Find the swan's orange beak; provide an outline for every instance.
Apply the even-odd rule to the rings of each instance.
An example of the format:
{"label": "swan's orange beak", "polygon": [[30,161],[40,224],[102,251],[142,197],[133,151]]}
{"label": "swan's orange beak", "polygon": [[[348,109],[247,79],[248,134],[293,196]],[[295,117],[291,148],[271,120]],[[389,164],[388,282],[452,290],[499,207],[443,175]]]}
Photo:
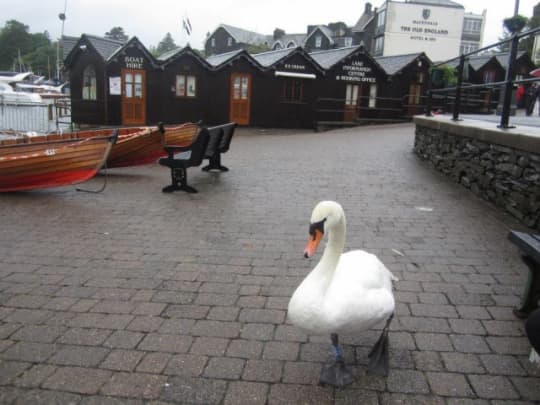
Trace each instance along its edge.
{"label": "swan's orange beak", "polygon": [[309,239],[304,250],[304,256],[305,258],[309,258],[313,256],[319,244],[323,238],[323,233],[320,229],[316,229]]}

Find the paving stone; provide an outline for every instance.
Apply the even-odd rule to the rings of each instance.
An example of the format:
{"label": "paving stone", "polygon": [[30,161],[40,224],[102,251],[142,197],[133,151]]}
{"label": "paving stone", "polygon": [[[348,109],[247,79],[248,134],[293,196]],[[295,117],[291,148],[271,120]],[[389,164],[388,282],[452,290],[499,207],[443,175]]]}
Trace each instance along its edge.
{"label": "paving stone", "polygon": [[236,339],[231,341],[228,347],[226,352],[227,356],[232,357],[236,357],[252,359],[260,359],[264,344],[261,341]]}
{"label": "paving stone", "polygon": [[331,388],[324,388],[317,386],[310,386],[290,384],[276,384],[271,386],[268,401],[268,405],[279,404],[295,404],[304,403],[309,404],[313,403],[322,404],[333,404],[333,394]]}
{"label": "paving stone", "polygon": [[246,362],[243,373],[242,378],[244,380],[250,381],[267,382],[277,382],[281,380],[282,370],[283,366],[281,361],[273,360],[255,360],[251,359]]}
{"label": "paving stone", "polygon": [[98,347],[81,346],[71,345],[65,345],[58,348],[53,356],[48,361],[49,363],[59,365],[67,365],[83,367],[95,367],[105,358],[110,351],[109,349]]}
{"label": "paving stone", "polygon": [[39,325],[29,325],[17,330],[18,331],[11,335],[11,339],[15,340],[19,340],[33,342],[51,343],[57,339],[61,335],[65,332],[66,328],[62,327],[58,327]]}
{"label": "paving stone", "polygon": [[506,355],[490,354],[487,354],[479,356],[482,362],[488,373],[492,374],[503,375],[507,375],[522,376],[526,375],[526,371],[522,367],[517,359],[511,356]]}
{"label": "paving stone", "polygon": [[188,351],[192,344],[193,338],[188,336],[182,336],[162,334],[150,333],[145,336],[143,340],[138,344],[138,350],[177,353],[184,353]]}
{"label": "paving stone", "polygon": [[540,401],[540,386],[538,383],[538,379],[534,377],[512,377],[511,380],[521,396],[524,399],[532,401]]}
{"label": "paving stone", "polygon": [[0,385],[6,385],[13,381],[27,369],[32,365],[28,363],[16,361],[0,361]]}
{"label": "paving stone", "polygon": [[441,353],[437,352],[421,351],[413,351],[411,354],[413,358],[414,363],[417,370],[430,371],[442,371],[444,368],[441,358]]}
{"label": "paving stone", "polygon": [[229,339],[206,337],[196,337],[190,349],[190,353],[194,354],[214,356],[221,356],[225,354],[226,349],[229,344]]}
{"label": "paving stone", "polygon": [[322,367],[320,363],[306,362],[286,362],[284,366],[283,373],[283,382],[291,384],[306,384],[316,386],[319,382],[320,374]]}
{"label": "paving stone", "polygon": [[495,352],[499,354],[522,355],[528,355],[530,352],[530,346],[527,339],[515,337],[506,337],[488,336],[486,340],[490,348]]}
{"label": "paving stone", "polygon": [[208,361],[208,357],[200,355],[188,354],[178,354],[173,356],[172,356],[165,369],[164,373],[168,375],[174,375],[186,377],[196,377],[201,375]]}
{"label": "paving stone", "polygon": [[406,394],[386,393],[382,393],[380,404],[383,405],[445,405],[445,401],[443,397],[432,395],[422,395]]}
{"label": "paving stone", "polygon": [[8,323],[34,324],[36,325],[41,324],[49,318],[53,316],[54,312],[46,310],[15,309],[15,310],[5,317],[4,321]]}
{"label": "paving stone", "polygon": [[457,305],[456,308],[460,316],[461,317],[467,319],[491,319],[491,316],[485,307],[480,306],[468,305]]}
{"label": "paving stone", "polygon": [[482,321],[482,322],[487,331],[488,335],[501,336],[525,336],[524,326],[522,321],[513,321],[487,320]]}
{"label": "paving stone", "polygon": [[447,335],[443,334],[431,333],[415,333],[414,336],[416,343],[417,347],[421,350],[434,351],[452,351],[453,349],[452,345]]}
{"label": "paving stone", "polygon": [[415,316],[443,318],[457,318],[458,315],[454,307],[450,305],[432,304],[409,304],[411,311],[412,315]]}
{"label": "paving stone", "polygon": [[62,367],[57,369],[53,375],[46,379],[42,386],[44,388],[52,390],[58,390],[86,394],[96,394],[101,386],[110,380],[112,373],[109,371],[89,368],[69,367]]}
{"label": "paving stone", "polygon": [[112,377],[101,389],[100,392],[105,395],[125,397],[131,397],[149,399],[154,399],[158,398],[167,381],[167,377],[153,374],[133,373],[115,373]]}
{"label": "paving stone", "polygon": [[450,335],[450,338],[453,344],[456,351],[466,353],[489,353],[490,350],[484,338],[480,336],[470,335]]}
{"label": "paving stone", "polygon": [[157,331],[160,327],[164,320],[162,318],[154,316],[136,316],[125,329],[129,330],[143,332],[153,332]]}
{"label": "paving stone", "polygon": [[23,327],[23,325],[21,324],[11,323],[8,323],[0,325],[0,339],[5,339],[11,336],[14,332]]}
{"label": "paving stone", "polygon": [[[20,387],[32,388],[36,388],[40,386],[42,382],[56,371],[56,366],[36,364],[21,374],[14,380],[14,384]],[[5,375],[3,372],[0,372],[0,376]]]}
{"label": "paving stone", "polygon": [[234,381],[229,383],[224,403],[226,405],[241,405],[245,404],[256,405],[265,405],[269,388],[267,384],[241,381]]}
{"label": "paving stone", "polygon": [[227,387],[226,381],[197,378],[179,377],[169,378],[167,385],[163,388],[162,393],[160,398],[166,401],[177,402],[182,402],[191,404],[212,405],[219,405],[224,398]]}
{"label": "paving stone", "polygon": [[204,376],[211,378],[227,379],[231,380],[235,380],[240,378],[244,366],[245,360],[240,359],[236,358],[220,357],[214,357],[209,360],[204,372]]}
{"label": "paving stone", "polygon": [[136,347],[145,335],[143,333],[137,332],[128,331],[120,330],[121,331],[116,331],[111,334],[110,335],[103,344],[105,347],[123,349],[132,349]]}
{"label": "paving stone", "polygon": [[519,395],[508,378],[500,376],[480,375],[469,375],[468,378],[475,392],[480,398],[491,399],[518,399]]}
{"label": "paving stone", "polygon": [[425,394],[430,392],[424,373],[412,370],[390,370],[387,381],[387,387],[390,392]]}
{"label": "paving stone", "polygon": [[291,325],[278,325],[275,332],[275,339],[279,341],[306,342],[307,340],[307,334],[296,327]]}
{"label": "paving stone", "polygon": [[51,298],[41,295],[27,294],[21,295],[16,295],[9,299],[4,305],[9,307],[28,308],[40,308],[44,306]]}
{"label": "paving stone", "polygon": [[42,362],[46,360],[54,354],[56,350],[56,346],[53,344],[26,342],[19,342],[8,348],[5,352],[0,355],[0,358],[10,360],[14,360],[24,362]]}
{"label": "paving stone", "polygon": [[204,320],[200,320],[196,322],[191,331],[191,334],[198,336],[216,337],[229,338],[235,338],[239,336],[241,328],[241,324],[237,322],[228,322],[216,321]]}
{"label": "paving stone", "polygon": [[439,333],[450,333],[451,330],[447,319],[441,318],[417,317],[400,317],[398,320],[402,330],[410,332],[416,332]]}
{"label": "paving stone", "polygon": [[213,307],[208,314],[207,318],[210,320],[227,321],[233,321],[237,319],[239,312],[239,308],[235,307]]}
{"label": "paving stone", "polygon": [[477,355],[469,353],[464,353],[453,352],[449,353],[441,353],[442,358],[446,369],[451,372],[468,373],[484,373],[485,370],[480,361]]}
{"label": "paving stone", "polygon": [[102,300],[92,307],[90,311],[92,312],[96,312],[110,314],[129,314],[135,309],[136,305],[135,303],[127,301],[122,301]]}
{"label": "paving stone", "polygon": [[482,324],[479,320],[469,319],[449,319],[449,321],[451,328],[454,333],[461,334],[485,335],[486,331]]}
{"label": "paving stone", "polygon": [[75,394],[67,392],[53,391],[38,389],[31,389],[23,391],[17,398],[15,404],[76,404],[80,402],[82,398],[80,395]]}
{"label": "paving stone", "polygon": [[287,342],[266,342],[263,353],[263,358],[265,359],[286,360],[293,361],[297,359],[299,352],[299,343]]}
{"label": "paving stone", "polygon": [[101,363],[100,368],[113,370],[116,371],[133,371],[145,353],[143,352],[131,350],[112,350],[107,356],[103,362]]}
{"label": "paving stone", "polygon": [[260,296],[241,296],[238,300],[237,305],[238,307],[243,308],[264,308],[266,304],[267,298],[268,297]]}
{"label": "paving stone", "polygon": [[348,389],[344,391],[337,391],[335,394],[335,399],[334,404],[339,405],[353,405],[357,404],[374,405],[379,405],[379,402],[377,392],[373,391],[359,390],[352,390]]}
{"label": "paving stone", "polygon": [[198,305],[209,306],[234,306],[238,298],[237,294],[217,294],[203,293],[199,293],[193,302]]}
{"label": "paving stone", "polygon": [[135,318],[131,315],[110,314],[90,313],[80,313],[69,321],[69,326],[73,327],[88,328],[96,328],[109,329],[122,330]]}
{"label": "paving stone", "polygon": [[151,352],[146,354],[136,367],[136,371],[146,373],[159,374],[163,372],[169,361],[173,356],[169,354],[165,353],[155,352]]}
{"label": "paving stone", "polygon": [[239,317],[240,322],[252,322],[267,323],[280,324],[284,322],[285,318],[285,311],[280,310],[260,309],[245,309],[245,308],[241,310]]}
{"label": "paving stone", "polygon": [[427,372],[427,378],[430,386],[433,393],[444,396],[461,397],[474,397],[475,395],[468,383],[464,375],[453,373]]}
{"label": "paving stone", "polygon": [[210,310],[210,306],[200,305],[168,305],[164,312],[163,311],[162,316],[170,318],[176,318],[199,319],[204,319]]}
{"label": "paving stone", "polygon": [[264,340],[264,341],[273,339],[275,326],[271,324],[249,323],[243,323],[241,328],[241,332],[240,334],[242,338],[250,340]]}
{"label": "paving stone", "polygon": [[74,328],[67,330],[57,341],[57,343],[65,344],[78,345],[96,346],[100,345],[110,336],[113,331],[105,329]]}
{"label": "paving stone", "polygon": [[167,304],[163,303],[147,302],[141,302],[137,303],[135,308],[132,312],[132,314],[136,315],[159,316],[163,312],[167,305]]}

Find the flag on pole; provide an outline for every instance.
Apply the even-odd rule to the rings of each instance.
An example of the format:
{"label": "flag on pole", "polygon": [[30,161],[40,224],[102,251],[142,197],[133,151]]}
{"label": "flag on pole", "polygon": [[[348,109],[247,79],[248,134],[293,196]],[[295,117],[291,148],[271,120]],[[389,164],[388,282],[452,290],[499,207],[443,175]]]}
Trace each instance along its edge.
{"label": "flag on pole", "polygon": [[188,35],[190,35],[192,31],[192,27],[190,22],[189,19],[190,18],[185,17],[183,20],[183,27]]}

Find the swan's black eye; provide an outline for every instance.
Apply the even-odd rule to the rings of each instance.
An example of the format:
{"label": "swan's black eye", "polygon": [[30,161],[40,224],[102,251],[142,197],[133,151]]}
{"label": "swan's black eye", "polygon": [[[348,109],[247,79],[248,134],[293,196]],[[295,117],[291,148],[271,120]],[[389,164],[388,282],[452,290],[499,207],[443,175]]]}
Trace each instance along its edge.
{"label": "swan's black eye", "polygon": [[324,224],[326,220],[326,218],[322,219],[324,220],[311,224],[310,225],[309,229],[309,233],[314,239],[315,237],[315,231],[318,230],[322,233],[324,234]]}

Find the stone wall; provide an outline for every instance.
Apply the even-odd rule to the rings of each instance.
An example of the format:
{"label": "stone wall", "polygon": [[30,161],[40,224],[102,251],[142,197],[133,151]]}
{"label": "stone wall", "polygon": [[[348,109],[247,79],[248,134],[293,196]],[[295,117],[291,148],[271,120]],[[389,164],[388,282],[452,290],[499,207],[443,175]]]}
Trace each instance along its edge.
{"label": "stone wall", "polygon": [[540,229],[540,130],[527,127],[504,130],[497,129],[496,124],[477,121],[464,121],[454,122],[448,117],[415,117],[416,129],[414,150],[418,156],[431,162],[434,167],[469,189],[477,195],[503,208],[530,228]]}

